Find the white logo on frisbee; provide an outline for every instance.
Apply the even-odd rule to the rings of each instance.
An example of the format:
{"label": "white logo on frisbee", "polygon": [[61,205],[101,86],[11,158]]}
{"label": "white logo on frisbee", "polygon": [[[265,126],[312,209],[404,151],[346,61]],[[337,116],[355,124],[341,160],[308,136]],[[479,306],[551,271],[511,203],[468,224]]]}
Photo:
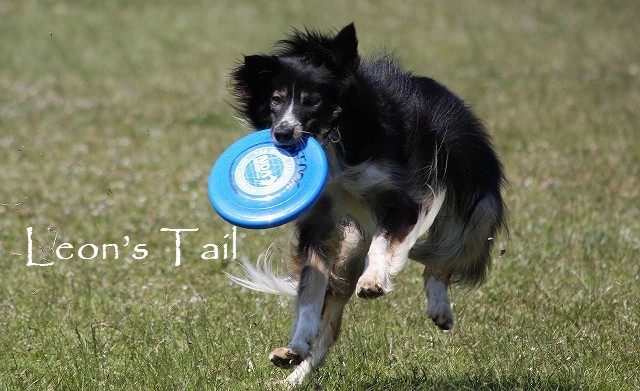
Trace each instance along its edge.
{"label": "white logo on frisbee", "polygon": [[294,176],[296,164],[292,157],[284,154],[278,149],[272,146],[265,147],[256,149],[250,152],[241,159],[236,167],[234,174],[234,179],[237,186],[240,190],[252,196],[261,196],[270,195],[277,192],[286,186]]}

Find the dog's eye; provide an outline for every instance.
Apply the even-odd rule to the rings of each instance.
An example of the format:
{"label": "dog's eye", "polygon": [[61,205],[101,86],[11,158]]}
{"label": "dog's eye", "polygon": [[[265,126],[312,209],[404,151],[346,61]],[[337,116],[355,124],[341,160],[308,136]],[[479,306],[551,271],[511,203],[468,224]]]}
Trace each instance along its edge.
{"label": "dog's eye", "polygon": [[305,105],[312,107],[318,105],[321,101],[322,100],[318,97],[312,96],[308,97],[304,100]]}
{"label": "dog's eye", "polygon": [[271,105],[273,106],[277,106],[282,104],[283,103],[283,99],[282,96],[275,94],[277,95],[273,95],[271,99]]}

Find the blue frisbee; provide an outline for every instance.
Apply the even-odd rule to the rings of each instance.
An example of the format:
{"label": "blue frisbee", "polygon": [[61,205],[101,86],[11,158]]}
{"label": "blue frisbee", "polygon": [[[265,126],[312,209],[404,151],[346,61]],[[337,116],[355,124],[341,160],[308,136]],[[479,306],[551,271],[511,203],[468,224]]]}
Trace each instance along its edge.
{"label": "blue frisbee", "polygon": [[290,222],[312,206],[320,196],[327,180],[328,172],[328,162],[322,147],[313,137],[306,137],[293,147],[281,147],[274,144],[268,128],[250,134],[237,141],[224,151],[213,166],[209,179],[208,192],[211,203],[219,215],[230,223],[245,228],[258,229],[275,227]]}

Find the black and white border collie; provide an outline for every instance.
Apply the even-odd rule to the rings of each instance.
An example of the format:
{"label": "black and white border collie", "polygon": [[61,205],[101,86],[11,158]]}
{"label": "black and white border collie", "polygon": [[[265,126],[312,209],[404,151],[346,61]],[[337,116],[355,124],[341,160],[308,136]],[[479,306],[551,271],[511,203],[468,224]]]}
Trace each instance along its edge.
{"label": "black and white border collie", "polygon": [[246,56],[232,73],[232,87],[239,103],[238,110],[256,129],[270,128],[274,143],[284,146],[294,144],[309,134],[324,145],[330,166],[329,181],[316,204],[295,221],[297,240],[293,254],[295,269],[289,277],[280,277],[264,262],[254,266],[245,262],[246,276],[231,278],[245,287],[264,292],[286,294],[297,297],[290,343],[272,351],[269,358],[276,366],[295,369],[285,380],[290,383],[301,383],[324,359],[339,334],[344,307],[354,292],[362,299],[372,299],[392,291],[392,277],[405,266],[409,258],[424,265],[424,287],[428,300],[427,314],[442,330],[452,329],[454,322],[448,291],[449,284],[477,285],[481,282],[490,263],[494,236],[504,226],[506,213],[501,192],[505,179],[502,167],[483,124],[462,100],[436,81],[402,70],[387,55],[368,61],[359,57],[355,27],[351,23],[334,35],[295,30],[288,38],[279,42],[273,54]]}

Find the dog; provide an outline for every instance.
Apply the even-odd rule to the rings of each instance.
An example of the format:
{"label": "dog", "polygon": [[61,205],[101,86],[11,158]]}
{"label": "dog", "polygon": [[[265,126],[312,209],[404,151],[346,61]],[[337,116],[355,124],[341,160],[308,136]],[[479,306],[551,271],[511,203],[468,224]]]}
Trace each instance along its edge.
{"label": "dog", "polygon": [[302,383],[322,362],[339,335],[344,307],[354,293],[363,300],[376,298],[393,290],[392,279],[411,259],[424,265],[424,287],[428,301],[427,314],[440,329],[449,330],[455,325],[447,288],[456,283],[477,286],[482,282],[490,264],[495,235],[506,226],[506,210],[502,195],[506,181],[503,168],[484,125],[461,99],[435,80],[415,75],[402,69],[386,53],[367,61],[360,57],[355,27],[353,23],[332,34],[309,30],[295,30],[275,46],[273,54],[247,55],[231,72],[231,89],[238,103],[237,110],[255,129],[269,128],[275,144],[284,147],[294,145],[306,137],[313,137],[323,145],[329,162],[329,179],[318,201],[294,222],[297,237],[292,256],[296,267],[289,276],[279,276],[266,262],[255,265],[244,262],[245,276],[231,278],[239,284],[258,291],[296,296],[290,343],[272,351],[268,359],[280,368],[295,368],[285,380],[289,383]]}

